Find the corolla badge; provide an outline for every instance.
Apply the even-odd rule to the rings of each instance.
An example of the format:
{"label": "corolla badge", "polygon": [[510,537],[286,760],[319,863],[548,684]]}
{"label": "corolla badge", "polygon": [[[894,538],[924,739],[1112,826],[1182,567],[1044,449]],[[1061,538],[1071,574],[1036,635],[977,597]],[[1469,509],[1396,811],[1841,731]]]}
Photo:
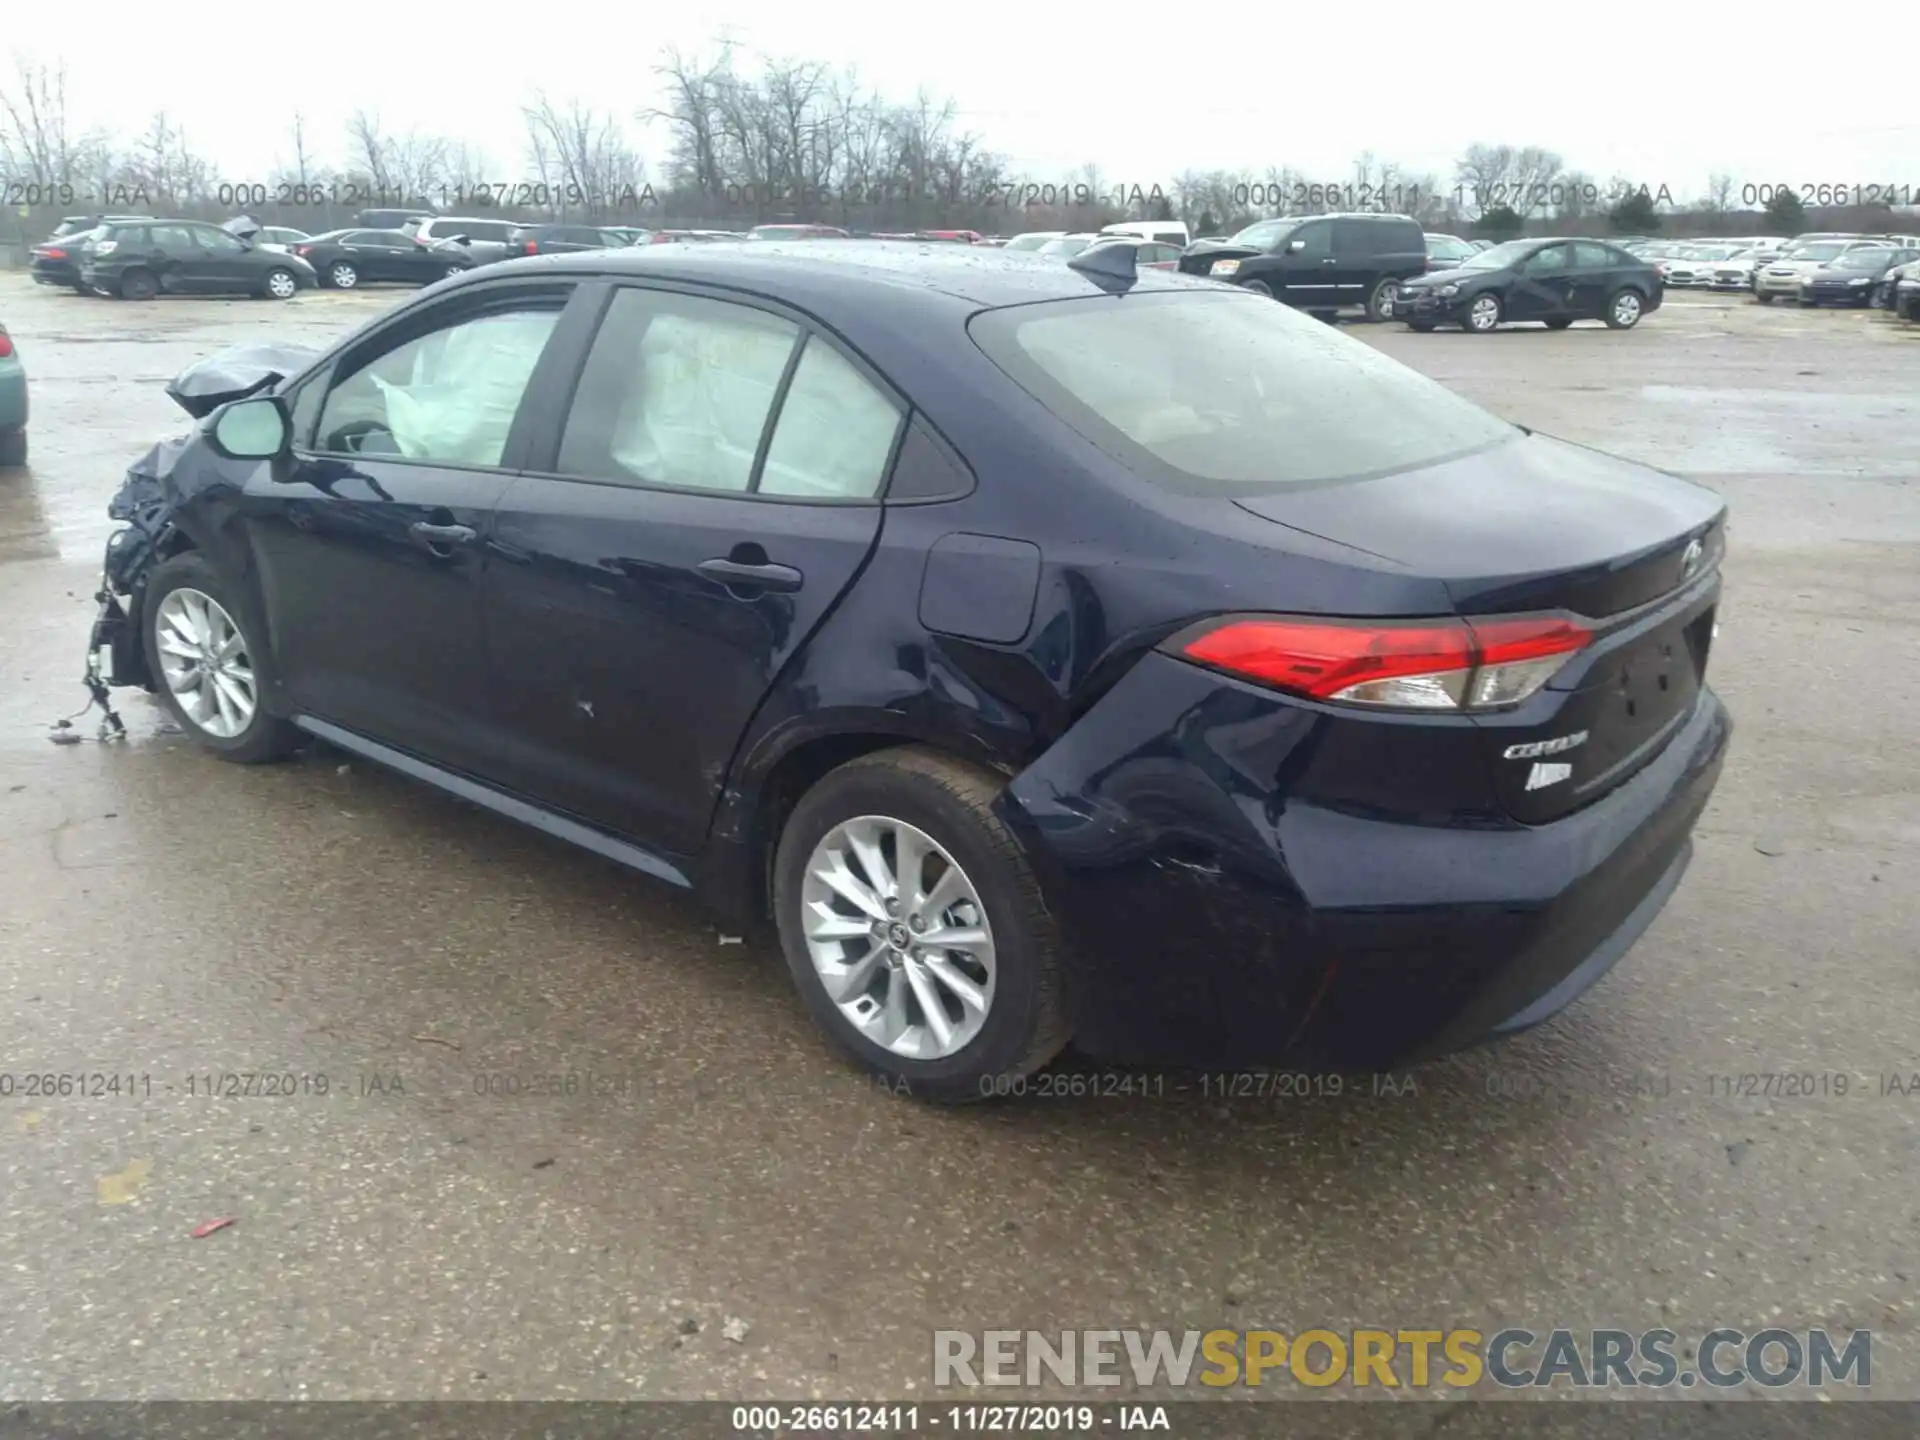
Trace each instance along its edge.
{"label": "corolla badge", "polygon": [[1552,739],[1511,745],[1504,750],[1503,757],[1509,759],[1530,759],[1564,752],[1583,744],[1589,737],[1589,732],[1583,730]]}
{"label": "corolla badge", "polygon": [[1681,579],[1685,580],[1692,577],[1699,567],[1704,553],[1703,542],[1697,538],[1690,542],[1683,554]]}

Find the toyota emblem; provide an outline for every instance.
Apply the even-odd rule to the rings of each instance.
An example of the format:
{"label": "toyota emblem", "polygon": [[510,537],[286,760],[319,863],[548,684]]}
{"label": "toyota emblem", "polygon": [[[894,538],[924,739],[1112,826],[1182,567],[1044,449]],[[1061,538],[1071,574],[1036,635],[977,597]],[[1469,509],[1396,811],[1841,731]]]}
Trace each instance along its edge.
{"label": "toyota emblem", "polygon": [[1682,566],[1682,580],[1690,578],[1699,568],[1704,551],[1702,541],[1696,538],[1689,543],[1683,555]]}

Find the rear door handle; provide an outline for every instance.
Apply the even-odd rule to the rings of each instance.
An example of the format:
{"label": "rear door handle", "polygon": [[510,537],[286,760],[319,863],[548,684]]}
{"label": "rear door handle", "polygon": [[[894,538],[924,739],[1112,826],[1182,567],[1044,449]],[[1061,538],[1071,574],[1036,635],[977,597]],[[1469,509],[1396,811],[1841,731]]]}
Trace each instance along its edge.
{"label": "rear door handle", "polygon": [[715,558],[701,562],[696,568],[701,575],[732,588],[785,592],[798,591],[803,583],[803,572],[789,566],[772,563],[747,563],[724,558]]}
{"label": "rear door handle", "polygon": [[418,543],[437,553],[442,552],[448,547],[470,543],[478,534],[472,527],[460,524],[433,524],[425,522],[414,522],[409,527],[410,533]]}

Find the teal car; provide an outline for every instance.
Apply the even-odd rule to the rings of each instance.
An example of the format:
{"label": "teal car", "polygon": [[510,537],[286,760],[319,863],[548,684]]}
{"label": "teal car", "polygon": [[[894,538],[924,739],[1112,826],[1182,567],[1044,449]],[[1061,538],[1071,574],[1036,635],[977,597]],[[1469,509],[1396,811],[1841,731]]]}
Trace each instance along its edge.
{"label": "teal car", "polygon": [[27,439],[28,399],[26,374],[15,346],[4,325],[0,323],[0,468],[25,466],[27,458]]}

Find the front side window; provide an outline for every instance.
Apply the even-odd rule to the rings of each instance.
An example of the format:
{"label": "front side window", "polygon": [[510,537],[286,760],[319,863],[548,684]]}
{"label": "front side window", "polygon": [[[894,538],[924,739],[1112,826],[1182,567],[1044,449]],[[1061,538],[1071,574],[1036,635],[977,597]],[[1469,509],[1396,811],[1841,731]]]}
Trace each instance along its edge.
{"label": "front side window", "polygon": [[1571,248],[1564,244],[1555,244],[1537,251],[1527,262],[1525,268],[1529,273],[1542,274],[1567,270],[1571,265]]}
{"label": "front side window", "polygon": [[1519,432],[1435,382],[1304,313],[1223,288],[1222,293],[1137,294],[1121,299],[1075,299],[992,310],[974,318],[969,332],[992,360],[1061,420],[1143,478],[1189,494],[1229,495],[1354,479],[1427,465],[1503,442]]}
{"label": "front side window", "polygon": [[1332,255],[1333,228],[1331,222],[1317,221],[1302,224],[1288,239],[1288,248],[1297,243],[1302,248],[1291,252],[1302,260],[1315,260],[1327,258]]}
{"label": "front side window", "polygon": [[317,429],[315,448],[328,452],[378,455],[458,465],[493,466],[500,464],[507,438],[529,380],[560,313],[561,300],[552,296],[526,299],[516,308],[498,307],[467,316],[388,350],[340,378],[326,397]]}
{"label": "front side window", "polygon": [[240,251],[246,248],[234,235],[214,227],[195,227],[192,233],[195,240],[205,248],[218,251]]}
{"label": "front side window", "polygon": [[616,483],[744,493],[749,489],[762,434],[800,332],[792,322],[748,306],[673,293],[627,288],[618,291],[596,336],[563,432],[557,466],[562,474]]}

